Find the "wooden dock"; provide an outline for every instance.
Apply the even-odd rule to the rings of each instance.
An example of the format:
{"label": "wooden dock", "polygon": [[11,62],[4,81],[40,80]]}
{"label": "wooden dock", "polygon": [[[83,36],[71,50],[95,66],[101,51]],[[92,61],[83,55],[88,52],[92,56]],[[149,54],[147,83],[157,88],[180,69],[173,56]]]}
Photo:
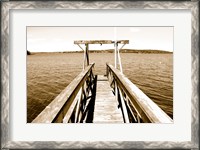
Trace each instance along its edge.
{"label": "wooden dock", "polygon": [[97,87],[95,104],[94,113],[93,123],[124,123],[122,113],[120,108],[118,108],[118,102],[115,97],[115,96],[112,91],[112,89],[109,84],[107,76],[99,75],[97,77]]}
{"label": "wooden dock", "polygon": [[[129,40],[117,40],[113,41],[109,40],[98,40],[86,41],[80,40],[82,41],[74,41],[74,44],[77,44],[84,52],[84,56],[83,71],[61,92],[31,123],[144,123],[173,123],[173,120],[155,103],[133,83],[123,74],[121,62],[121,58],[119,52],[124,46],[124,45],[129,43]],[[93,67],[94,69],[94,63],[90,64],[89,61],[89,44],[114,44],[115,52],[115,66],[109,65],[111,64],[106,64],[106,76],[102,75],[98,75],[94,74]],[[118,45],[122,43],[122,47],[119,50]],[[85,45],[85,49],[81,46]]]}

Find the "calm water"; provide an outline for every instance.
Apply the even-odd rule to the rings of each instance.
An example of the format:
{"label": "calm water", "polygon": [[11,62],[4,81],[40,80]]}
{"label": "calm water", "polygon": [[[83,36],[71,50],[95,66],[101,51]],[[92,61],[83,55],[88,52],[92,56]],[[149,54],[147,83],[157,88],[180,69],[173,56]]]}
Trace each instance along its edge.
{"label": "calm water", "polygon": [[[27,78],[28,83],[27,110],[27,121],[30,122],[63,90],[82,70],[83,54],[81,53],[55,53],[49,54],[36,54],[27,56],[27,71],[28,69]],[[125,75],[156,103],[173,119],[173,54],[144,54],[122,53],[121,55],[123,71]],[[95,74],[105,74],[106,70],[106,61],[114,65],[114,53],[90,53],[90,63],[95,62]]]}

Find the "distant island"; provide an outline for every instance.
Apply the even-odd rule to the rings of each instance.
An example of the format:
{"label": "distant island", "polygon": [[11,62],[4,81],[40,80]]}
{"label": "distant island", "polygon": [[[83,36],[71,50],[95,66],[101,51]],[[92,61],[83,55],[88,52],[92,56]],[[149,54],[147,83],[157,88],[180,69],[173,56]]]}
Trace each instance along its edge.
{"label": "distant island", "polygon": [[[145,53],[150,54],[148,53],[161,54],[159,53],[165,54],[169,54],[173,53],[173,52],[161,50],[145,50],[147,49],[143,50],[129,49],[123,49],[119,51],[121,52],[119,53]],[[107,50],[89,50],[89,53],[114,53],[114,49],[109,49]],[[81,53],[84,51],[65,51],[67,52],[62,52],[65,53]]]}
{"label": "distant island", "polygon": [[[130,53],[145,54],[172,54],[173,52],[161,50],[150,50],[144,49],[146,50],[129,49],[124,49],[120,50],[120,53]],[[35,54],[40,53],[83,53],[83,51],[72,51],[56,52],[31,52],[27,50],[27,55]],[[114,49],[109,49],[107,50],[89,50],[89,53],[114,53]]]}

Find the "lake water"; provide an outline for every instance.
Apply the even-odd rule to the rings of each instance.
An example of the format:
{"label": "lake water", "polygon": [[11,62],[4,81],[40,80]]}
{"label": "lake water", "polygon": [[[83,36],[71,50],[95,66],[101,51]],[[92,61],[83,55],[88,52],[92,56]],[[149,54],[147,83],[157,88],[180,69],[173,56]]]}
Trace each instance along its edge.
{"label": "lake water", "polygon": [[[39,54],[28,55],[27,58],[27,100],[27,122],[31,122],[72,80],[82,71],[83,63],[83,53],[43,53]],[[122,53],[121,56],[123,71],[124,74],[146,94],[168,114],[173,119],[173,54],[144,54],[126,53]],[[90,63],[95,62],[95,74],[105,74],[106,70],[106,61],[114,65],[114,53],[90,53]]]}

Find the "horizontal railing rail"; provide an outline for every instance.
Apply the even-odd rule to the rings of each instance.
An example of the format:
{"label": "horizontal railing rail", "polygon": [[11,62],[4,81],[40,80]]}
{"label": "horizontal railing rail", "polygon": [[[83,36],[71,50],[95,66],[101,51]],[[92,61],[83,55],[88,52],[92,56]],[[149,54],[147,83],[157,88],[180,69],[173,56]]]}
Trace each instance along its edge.
{"label": "horizontal railing rail", "polygon": [[[111,65],[107,63],[107,75],[111,85],[115,92],[120,94],[119,98],[123,99],[123,102],[125,102],[126,108],[128,113],[128,117],[130,120],[130,122],[139,122],[137,123],[143,122],[162,123],[171,123],[173,122],[171,118],[155,103],[145,94],[135,85],[122,73]],[[123,105],[120,106],[123,108],[123,111],[125,111],[124,108],[122,107]],[[119,100],[119,104],[121,103]],[[124,118],[127,116],[123,116]]]}
{"label": "horizontal railing rail", "polygon": [[94,87],[93,83],[94,79],[95,78],[93,74],[92,69],[94,67],[94,63],[85,68],[65,89],[41,112],[32,122],[33,123],[52,123],[56,122],[57,123],[78,122],[82,122],[84,118],[82,117],[85,116],[87,105],[88,104],[87,100],[91,98],[91,91]]}

